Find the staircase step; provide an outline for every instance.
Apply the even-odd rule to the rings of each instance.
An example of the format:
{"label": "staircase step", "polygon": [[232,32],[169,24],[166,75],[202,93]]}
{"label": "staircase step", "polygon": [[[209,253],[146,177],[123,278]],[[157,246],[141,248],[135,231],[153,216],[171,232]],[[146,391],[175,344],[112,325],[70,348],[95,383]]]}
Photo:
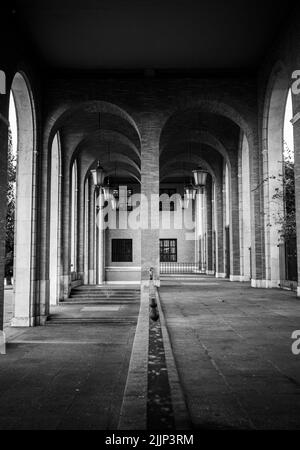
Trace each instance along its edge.
{"label": "staircase step", "polygon": [[137,322],[137,318],[135,317],[121,318],[110,317],[102,318],[92,318],[94,317],[86,318],[51,318],[51,315],[46,322],[46,325],[50,326],[52,325],[71,324],[79,324],[77,323],[83,324],[98,323],[105,324],[103,323],[110,324],[136,324]]}
{"label": "staircase step", "polygon": [[71,293],[71,295],[90,295],[107,296],[111,297],[112,296],[136,296],[136,297],[140,295],[140,293],[120,292],[105,292],[91,291],[87,291],[81,290],[83,291],[78,291],[72,290]]}
{"label": "staircase step", "polygon": [[67,300],[59,302],[59,305],[82,304],[92,304],[107,305],[111,305],[115,304],[119,305],[128,304],[134,304],[139,302],[136,300],[111,300],[103,299],[81,298],[70,298]]}
{"label": "staircase step", "polygon": [[85,297],[104,298],[138,298],[141,296],[137,295],[124,295],[120,294],[108,295],[100,295],[96,293],[95,294],[82,292],[83,293],[75,293],[71,292],[70,296],[73,297]]}
{"label": "staircase step", "polygon": [[117,291],[111,292],[105,292],[91,291],[87,291],[81,290],[83,291],[77,291],[73,290],[72,289],[71,294],[76,295],[82,295],[86,294],[90,295],[107,296],[121,296],[119,295],[126,296],[139,296],[140,294],[141,293],[122,292],[115,292]]}
{"label": "staircase step", "polygon": [[139,302],[140,298],[140,289],[136,288],[113,287],[85,286],[80,286],[73,289],[72,288],[69,298],[65,301],[59,303],[64,305],[71,304],[83,304],[88,303],[111,304],[126,304],[126,303],[130,304]]}

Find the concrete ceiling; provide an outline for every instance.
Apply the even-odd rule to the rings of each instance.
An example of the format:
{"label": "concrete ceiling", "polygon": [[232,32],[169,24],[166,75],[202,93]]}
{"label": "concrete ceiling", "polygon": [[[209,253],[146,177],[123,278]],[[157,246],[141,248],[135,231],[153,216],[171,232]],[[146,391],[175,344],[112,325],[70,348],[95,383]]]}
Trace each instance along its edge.
{"label": "concrete ceiling", "polygon": [[49,66],[64,69],[178,69],[227,69],[225,70],[256,68],[279,32],[281,23],[290,11],[291,2],[287,0],[281,2],[249,0],[113,0],[14,0],[11,14],[33,44],[40,59]]}

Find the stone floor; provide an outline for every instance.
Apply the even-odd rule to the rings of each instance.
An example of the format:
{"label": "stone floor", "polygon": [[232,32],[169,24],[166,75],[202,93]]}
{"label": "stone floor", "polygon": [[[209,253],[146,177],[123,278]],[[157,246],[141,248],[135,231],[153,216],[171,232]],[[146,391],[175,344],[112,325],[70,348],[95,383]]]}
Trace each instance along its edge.
{"label": "stone floor", "polygon": [[160,291],[161,301],[181,383],[194,429],[300,429],[300,355],[294,356],[291,350],[292,341],[291,336],[294,330],[300,329],[300,301],[293,292],[277,290],[252,289],[248,284],[235,283],[202,277],[199,281],[183,277],[181,281],[170,278],[163,281]]}
{"label": "stone floor", "polygon": [[[116,429],[118,421],[127,375],[133,340],[136,326],[134,322],[120,320],[114,323],[105,323],[63,324],[26,329],[5,327],[8,338],[7,355],[0,355],[0,430],[11,429]],[[6,325],[11,315],[11,291],[6,291]],[[116,315],[129,317],[125,306]],[[129,305],[131,318],[133,314],[133,305]],[[134,313],[138,316],[138,306]]]}
{"label": "stone floor", "polygon": [[[184,277],[180,280],[165,277],[160,288],[161,305],[163,310],[185,400],[193,429],[300,429],[300,355],[296,356],[291,352],[292,332],[300,328],[300,301],[291,291],[251,289],[249,285],[218,280],[208,277]],[[0,357],[0,429],[116,429],[124,391],[136,324],[120,320],[113,323],[62,324],[28,329],[6,329],[8,337],[7,354]],[[132,318],[139,311],[128,305],[110,313]],[[11,316],[11,291],[6,291],[6,324]],[[149,319],[146,311],[145,320]]]}

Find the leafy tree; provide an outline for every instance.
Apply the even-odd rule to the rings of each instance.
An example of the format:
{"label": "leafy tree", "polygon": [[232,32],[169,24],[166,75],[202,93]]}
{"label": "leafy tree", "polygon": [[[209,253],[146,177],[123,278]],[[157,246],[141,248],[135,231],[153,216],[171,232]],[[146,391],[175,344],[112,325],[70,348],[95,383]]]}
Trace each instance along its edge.
{"label": "leafy tree", "polygon": [[7,205],[6,228],[6,252],[5,273],[8,283],[10,283],[11,277],[13,274],[13,266],[14,244],[14,227],[15,215],[16,193],[16,157],[13,152],[12,137],[11,131],[9,128],[8,139],[8,175],[7,198]]}
{"label": "leafy tree", "polygon": [[275,219],[280,228],[279,229],[279,237],[285,239],[296,239],[296,224],[295,201],[295,187],[294,164],[293,152],[288,147],[284,141],[283,169],[283,173],[278,176],[282,183],[282,189],[277,188],[273,196],[273,199],[282,202],[284,206],[284,210],[283,213],[279,213]]}

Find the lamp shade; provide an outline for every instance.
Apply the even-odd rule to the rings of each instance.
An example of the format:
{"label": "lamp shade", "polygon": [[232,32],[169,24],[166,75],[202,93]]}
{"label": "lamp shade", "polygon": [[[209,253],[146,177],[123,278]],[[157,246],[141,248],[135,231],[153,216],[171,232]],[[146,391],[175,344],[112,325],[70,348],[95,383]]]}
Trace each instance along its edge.
{"label": "lamp shade", "polygon": [[104,200],[106,201],[110,201],[111,197],[112,199],[113,193],[112,194],[113,190],[109,185],[108,185],[107,185],[103,187],[103,192]]}
{"label": "lamp shade", "polygon": [[192,184],[188,184],[184,186],[184,193],[187,200],[193,200],[195,199],[196,191],[193,185]]}
{"label": "lamp shade", "polygon": [[105,172],[99,161],[96,169],[92,169],[91,172],[93,177],[93,181],[94,185],[99,187],[102,186],[103,186],[106,173]]}
{"label": "lamp shade", "polygon": [[116,210],[118,205],[118,200],[114,197],[116,196],[112,195],[111,200],[111,206],[112,210]]}
{"label": "lamp shade", "polygon": [[207,184],[206,183],[208,172],[200,168],[197,169],[192,171],[193,173],[194,179],[194,183],[197,188],[199,187],[203,187]]}
{"label": "lamp shade", "polygon": [[183,209],[188,209],[189,204],[189,200],[186,196],[185,194],[182,199],[182,197],[180,197],[180,207]]}
{"label": "lamp shade", "polygon": [[113,195],[113,189],[110,185],[110,181],[108,177],[107,180],[107,182],[105,186],[102,187],[103,192],[104,200],[108,202],[110,201]]}

